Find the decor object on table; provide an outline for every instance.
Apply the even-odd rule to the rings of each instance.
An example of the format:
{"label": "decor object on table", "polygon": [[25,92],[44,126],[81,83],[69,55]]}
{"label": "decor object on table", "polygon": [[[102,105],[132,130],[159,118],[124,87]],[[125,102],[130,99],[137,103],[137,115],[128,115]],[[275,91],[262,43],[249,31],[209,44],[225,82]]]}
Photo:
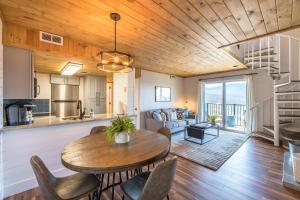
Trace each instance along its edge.
{"label": "decor object on table", "polygon": [[168,87],[155,86],[155,101],[158,102],[170,102],[171,100],[171,89],[172,88]]}
{"label": "decor object on table", "polygon": [[121,18],[119,14],[117,13],[111,13],[110,15],[111,19],[115,22],[114,36],[114,50],[112,51],[102,51],[98,54],[100,57],[100,63],[97,64],[97,68],[102,71],[109,72],[120,72],[127,73],[132,71],[133,69],[132,65],[133,61],[133,59],[131,55],[123,52],[117,51],[116,36],[116,27],[117,23]]}
{"label": "decor object on table", "polygon": [[115,119],[113,120],[111,125],[106,128],[106,130],[105,130],[108,141],[111,142],[114,136],[115,140],[115,143],[128,143],[130,140],[130,134],[132,134],[135,130],[135,126],[132,120],[129,116],[126,115],[121,117],[119,116]]}
{"label": "decor object on table", "polygon": [[211,122],[212,125],[215,125],[216,123],[217,116],[215,115],[209,115],[209,117],[208,117],[210,122]]}

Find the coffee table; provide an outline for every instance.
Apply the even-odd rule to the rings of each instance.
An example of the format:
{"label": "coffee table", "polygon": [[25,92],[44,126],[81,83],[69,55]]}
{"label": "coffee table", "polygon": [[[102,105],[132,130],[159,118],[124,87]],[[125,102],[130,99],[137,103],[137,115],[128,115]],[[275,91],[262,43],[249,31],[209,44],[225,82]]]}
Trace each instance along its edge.
{"label": "coffee table", "polygon": [[[184,133],[184,140],[185,140],[196,143],[201,145],[213,140],[214,139],[216,139],[219,135],[220,125],[207,122],[200,122],[202,123],[190,125],[186,126]],[[217,130],[217,134],[212,134],[207,132],[208,129],[212,129],[210,128],[216,128]],[[207,140],[204,142],[205,135],[208,135],[213,136],[211,139]],[[193,138],[200,139],[201,142],[197,142],[197,141],[190,139]]]}

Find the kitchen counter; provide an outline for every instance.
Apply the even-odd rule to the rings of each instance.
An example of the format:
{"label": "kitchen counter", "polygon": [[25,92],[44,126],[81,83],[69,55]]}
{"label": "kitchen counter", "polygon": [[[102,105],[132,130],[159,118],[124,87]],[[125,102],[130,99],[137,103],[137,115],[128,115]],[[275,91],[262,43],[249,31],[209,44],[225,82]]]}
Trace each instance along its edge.
{"label": "kitchen counter", "polygon": [[[41,127],[54,126],[70,124],[74,124],[87,122],[96,121],[111,120],[118,115],[108,114],[95,114],[94,118],[75,119],[64,119],[53,116],[34,117],[34,123],[26,125],[14,126],[4,126],[2,129],[2,131],[14,130],[20,129],[24,129]],[[129,115],[130,117],[134,117],[136,115]]]}

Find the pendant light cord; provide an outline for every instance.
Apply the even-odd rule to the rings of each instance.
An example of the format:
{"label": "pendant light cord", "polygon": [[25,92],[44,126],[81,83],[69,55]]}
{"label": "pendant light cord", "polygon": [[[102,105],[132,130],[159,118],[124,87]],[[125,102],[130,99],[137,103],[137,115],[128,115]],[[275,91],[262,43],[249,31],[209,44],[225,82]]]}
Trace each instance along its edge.
{"label": "pendant light cord", "polygon": [[116,31],[117,21],[115,21],[115,50],[114,48],[115,52],[117,48],[116,43]]}

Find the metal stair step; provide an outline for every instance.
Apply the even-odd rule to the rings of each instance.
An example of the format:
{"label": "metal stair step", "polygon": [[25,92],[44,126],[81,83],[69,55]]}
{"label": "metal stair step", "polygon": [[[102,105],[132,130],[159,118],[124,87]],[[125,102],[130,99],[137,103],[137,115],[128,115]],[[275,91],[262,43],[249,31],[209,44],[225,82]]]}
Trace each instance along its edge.
{"label": "metal stair step", "polygon": [[244,54],[246,55],[243,57],[248,57],[248,53],[250,58],[251,55],[252,57],[252,53],[255,55],[260,54],[260,53],[264,55],[270,52],[270,54],[273,54],[274,52],[274,48],[273,47],[267,48],[259,50],[255,50],[252,52],[250,48],[249,50],[251,51]]}
{"label": "metal stair step", "polygon": [[[257,70],[261,69],[259,70],[268,69],[270,67],[271,69],[272,71],[273,69],[273,73],[278,73],[278,70],[280,70],[276,67],[272,66],[263,66],[259,67],[255,66],[254,69],[259,69]],[[252,66],[253,65],[249,66],[252,67]]]}
{"label": "metal stair step", "polygon": [[281,111],[300,111],[300,108],[296,108],[286,107],[279,107],[278,110]]}
{"label": "metal stair step", "polygon": [[264,132],[256,132],[252,133],[252,136],[262,138],[272,142],[274,142],[274,137],[269,134],[268,134]]}
{"label": "metal stair step", "polygon": [[281,125],[293,123],[292,121],[288,120],[279,120],[279,124]]}
{"label": "metal stair step", "polygon": [[300,94],[300,91],[282,91],[278,92],[275,92],[276,95],[293,95]]}
{"label": "metal stair step", "polygon": [[[290,72],[281,72],[280,71],[280,75],[290,74]],[[269,74],[279,74],[278,72],[272,72]]]}
{"label": "metal stair step", "polygon": [[296,99],[298,100],[290,100],[287,99],[283,100],[277,100],[278,103],[298,103],[296,102],[300,103],[300,100]]}
{"label": "metal stair step", "polygon": [[279,115],[280,118],[300,118],[300,115]]}
{"label": "metal stair step", "polygon": [[266,134],[270,133],[268,134],[272,135],[274,134],[274,126],[265,126],[264,124],[263,128],[267,131]]}
{"label": "metal stair step", "polygon": [[252,55],[248,56],[250,57],[247,56],[246,55],[245,60],[253,60],[254,58],[254,60],[258,59],[262,58],[260,59],[276,58],[277,56],[277,54],[272,54],[268,55],[268,54],[261,55],[261,56],[256,54],[256,55],[252,57]]}

